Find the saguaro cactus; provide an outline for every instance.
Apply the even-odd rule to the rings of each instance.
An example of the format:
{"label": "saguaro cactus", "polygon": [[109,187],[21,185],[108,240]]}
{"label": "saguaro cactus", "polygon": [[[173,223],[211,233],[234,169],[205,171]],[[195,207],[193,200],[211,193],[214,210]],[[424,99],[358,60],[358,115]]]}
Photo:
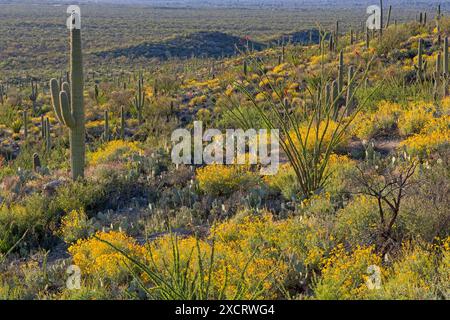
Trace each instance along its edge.
{"label": "saguaro cactus", "polygon": [[3,106],[4,101],[4,97],[6,94],[6,90],[4,85],[2,84],[0,84],[0,104],[2,104]]}
{"label": "saguaro cactus", "polygon": [[46,118],[45,125],[45,141],[46,151],[49,152],[50,152],[51,148],[51,130],[49,118]]}
{"label": "saguaro cactus", "polygon": [[34,153],[33,156],[33,170],[34,172],[38,172],[41,167],[41,164],[39,156],[37,153]]}
{"label": "saguaro cactus", "polygon": [[36,102],[38,95],[38,90],[37,83],[32,82],[31,85],[31,93],[29,96],[30,101],[32,101],[32,106],[33,114],[36,114]]}
{"label": "saguaro cactus", "polygon": [[354,74],[354,67],[350,65],[348,72],[348,79],[347,94],[346,98],[347,112],[347,116],[353,113],[355,105],[354,98],[353,86],[354,86],[353,82]]}
{"label": "saguaro cactus", "polygon": [[138,116],[138,120],[139,124],[142,124],[143,120],[142,115],[142,111],[144,107],[145,103],[145,92],[143,82],[143,78],[142,74],[140,74],[138,82],[138,89],[134,99],[134,106],[137,110]]}
{"label": "saguaro cactus", "polygon": [[95,84],[94,87],[94,95],[97,105],[99,101],[99,89],[97,84]]}
{"label": "saguaro cactus", "polygon": [[125,113],[124,108],[122,105],[120,114],[121,118],[121,121],[120,136],[122,140],[125,140],[125,128],[126,124],[125,119]]}
{"label": "saguaro cactus", "polygon": [[449,71],[449,58],[448,45],[449,45],[448,41],[448,37],[445,37],[444,41],[443,56],[443,93],[444,97],[448,95],[448,89]]}
{"label": "saguaro cactus", "polygon": [[383,14],[383,0],[380,0],[380,28],[379,33],[380,37],[380,41],[382,40],[383,32],[383,17],[384,19]]}
{"label": "saguaro cactus", "polygon": [[81,36],[81,30],[75,26],[71,28],[70,41],[70,85],[66,82],[60,87],[56,79],[51,79],[50,84],[53,106],[59,122],[69,128],[70,137],[71,171],[72,179],[77,179],[84,176],[85,158],[85,121],[83,91],[83,68],[82,59]]}
{"label": "saguaro cactus", "polygon": [[370,29],[366,28],[366,49],[369,49],[370,47],[370,35],[369,30]]}
{"label": "saguaro cactus", "polygon": [[46,132],[46,127],[45,129],[46,124],[45,122],[44,115],[41,115],[41,136],[43,140],[45,140]]}
{"label": "saguaro cactus", "polygon": [[418,80],[422,80],[423,78],[424,65],[423,62],[423,39],[419,39],[418,46],[418,63],[416,67],[417,71],[417,76]]}
{"label": "saguaro cactus", "polygon": [[344,55],[342,50],[341,49],[339,57],[338,76],[338,89],[339,93],[341,93],[343,89],[344,85]]}
{"label": "saguaro cactus", "polygon": [[390,25],[392,10],[392,5],[390,5],[389,8],[388,13],[387,20],[386,24],[385,29],[388,29]]}
{"label": "saguaro cactus", "polygon": [[108,142],[110,137],[109,122],[109,114],[107,110],[105,111],[104,112],[104,129],[103,138],[105,142]]}
{"label": "saguaro cactus", "polygon": [[24,112],[23,110],[23,117],[24,133],[24,138],[27,139],[28,137],[28,117],[26,109]]}

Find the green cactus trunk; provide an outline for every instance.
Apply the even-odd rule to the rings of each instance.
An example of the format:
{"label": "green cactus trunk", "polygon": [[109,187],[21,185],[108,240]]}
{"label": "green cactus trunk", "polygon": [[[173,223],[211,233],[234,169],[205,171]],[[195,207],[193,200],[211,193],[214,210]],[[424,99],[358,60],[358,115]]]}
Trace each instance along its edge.
{"label": "green cactus trunk", "polygon": [[70,132],[72,177],[75,180],[80,177],[84,177],[85,155],[85,116],[84,111],[83,78],[82,52],[81,41],[81,30],[73,28],[72,32],[71,51],[71,63],[70,67],[71,73],[71,88],[72,110],[72,114],[74,122]]}
{"label": "green cactus trunk", "polygon": [[49,152],[50,152],[51,148],[51,134],[50,123],[49,118],[46,118],[45,130],[46,130],[45,136],[46,144],[45,142],[46,147],[46,151]]}
{"label": "green cactus trunk", "polygon": [[23,119],[24,131],[24,135],[25,141],[28,137],[28,120],[27,111],[24,111],[23,114]]}
{"label": "green cactus trunk", "polygon": [[347,113],[346,115],[348,116],[352,114],[354,110],[355,106],[354,96],[353,87],[354,67],[350,65],[348,72],[348,80],[347,93],[346,100],[347,110],[346,108]]}
{"label": "green cactus trunk", "polygon": [[71,48],[70,61],[70,85],[64,82],[61,89],[56,79],[52,79],[50,84],[51,88],[53,105],[54,109],[59,121],[68,127],[69,131],[71,162],[71,174],[73,180],[84,177],[85,157],[85,121],[84,108],[83,85],[83,70],[82,59],[81,36],[81,30],[75,28],[71,30],[71,39],[70,44]]}
{"label": "green cactus trunk", "polygon": [[339,93],[341,93],[343,89],[344,85],[344,55],[342,50],[340,53],[339,59],[338,74],[338,89]]}
{"label": "green cactus trunk", "polygon": [[108,142],[110,137],[109,126],[109,114],[107,110],[104,113],[104,141],[107,142]]}
{"label": "green cactus trunk", "polygon": [[120,135],[122,140],[125,140],[125,128],[126,124],[125,119],[125,113],[123,105],[121,108],[121,124]]}
{"label": "green cactus trunk", "polygon": [[443,71],[444,75],[447,75],[449,71],[449,56],[448,45],[449,45],[448,41],[448,37],[445,37],[444,41],[443,56]]}
{"label": "green cactus trunk", "polygon": [[388,29],[390,25],[392,10],[392,5],[389,6],[387,21],[386,24],[385,29]]}
{"label": "green cactus trunk", "polygon": [[419,81],[421,81],[423,77],[422,78],[423,74],[423,39],[419,39],[418,48],[418,60],[417,73],[417,77]]}
{"label": "green cactus trunk", "polygon": [[33,170],[34,172],[38,172],[41,167],[41,164],[39,156],[37,153],[34,153],[33,156]]}

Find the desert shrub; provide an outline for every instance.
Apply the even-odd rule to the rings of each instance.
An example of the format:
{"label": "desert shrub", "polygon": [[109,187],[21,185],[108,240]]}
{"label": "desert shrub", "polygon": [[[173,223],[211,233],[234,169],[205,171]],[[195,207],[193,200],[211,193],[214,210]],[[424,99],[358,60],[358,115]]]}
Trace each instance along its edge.
{"label": "desert shrub", "polygon": [[265,182],[269,187],[277,192],[280,192],[286,200],[295,199],[301,191],[301,189],[298,183],[294,170],[290,164],[282,164],[279,169],[276,175],[265,176],[264,179]]}
{"label": "desert shrub", "polygon": [[[55,218],[46,210],[45,199],[36,194],[27,198],[22,204],[2,205],[0,208],[0,252],[6,252],[18,242],[17,248],[28,248],[37,245],[45,246],[51,235],[51,223]],[[25,241],[17,242],[26,234]]]}
{"label": "desert shrub", "polygon": [[83,209],[78,210],[73,210],[71,211],[61,219],[61,225],[59,231],[59,235],[63,238],[65,242],[70,243],[77,241],[78,239],[87,237],[92,229],[87,216]]}
{"label": "desert shrub", "polygon": [[449,126],[450,116],[443,116],[443,117],[434,119],[425,125],[421,132],[412,136],[401,142],[400,146],[405,148],[412,155],[417,155],[421,157],[425,157],[433,153],[443,151],[449,144],[450,130]]}
{"label": "desert shrub", "polygon": [[[282,240],[282,246],[286,251],[286,256],[288,260],[290,268],[290,272],[285,282],[286,289],[295,294],[304,294],[311,295],[311,282],[315,273],[319,272],[322,261],[325,257],[328,257],[331,251],[336,244],[336,241],[332,233],[332,228],[334,223],[334,219],[332,215],[326,214],[322,216],[313,211],[309,214],[302,216],[290,219],[283,224],[284,231],[279,233]],[[320,201],[314,201],[313,210],[327,205]]]}
{"label": "desert shrub", "polygon": [[112,292],[110,288],[104,287],[97,285],[82,285],[80,289],[74,290],[65,289],[58,297],[59,299],[64,300],[108,300],[121,298],[126,299],[126,295],[120,296],[120,292]]}
{"label": "desert shrub", "polygon": [[97,279],[102,279],[112,281],[117,283],[121,283],[130,278],[129,272],[127,268],[127,260],[123,255],[101,240],[107,241],[122,250],[135,259],[145,259],[145,249],[137,244],[135,240],[120,232],[112,231],[108,233],[100,232],[96,234],[96,238],[91,238],[86,240],[80,239],[68,249],[73,258],[74,264],[79,267],[84,275]]}
{"label": "desert shrub", "polygon": [[96,165],[101,163],[118,161],[125,162],[134,155],[140,155],[143,151],[138,146],[137,142],[129,142],[121,140],[115,140],[108,143],[95,152],[88,154],[88,160],[91,165]]}
{"label": "desert shrub", "polygon": [[342,245],[338,245],[333,251],[330,257],[324,260],[320,278],[317,281],[314,286],[314,294],[317,299],[322,300],[341,300],[364,299],[370,291],[367,281],[369,277],[369,266],[381,266],[381,258],[374,251],[374,247],[357,247],[353,252],[347,252]]}
{"label": "desert shrub", "polygon": [[[221,297],[231,299],[238,297],[245,298],[273,298],[277,296],[277,285],[283,278],[287,271],[287,266],[279,257],[280,252],[268,244],[277,242],[282,225],[271,222],[271,218],[253,218],[247,217],[240,221],[233,221],[215,226],[208,241],[199,240],[194,237],[178,239],[170,235],[157,239],[146,247],[137,245],[133,240],[120,233],[98,233],[96,238],[81,241],[69,248],[75,263],[88,275],[94,277],[104,277],[117,280],[125,279],[126,263],[134,266],[145,265],[147,272],[143,268],[134,274],[145,286],[160,285],[157,289],[148,293],[154,298],[198,298],[206,292],[190,291],[188,287],[179,286],[183,280],[187,284],[205,285],[204,278],[212,290],[207,296],[211,298]],[[176,285],[177,292],[173,292],[168,296],[167,290]],[[99,241],[98,239],[106,241],[112,245]],[[164,283],[159,281],[162,277]]]}
{"label": "desert shrub", "polygon": [[376,199],[365,196],[358,196],[342,209],[337,212],[335,227],[334,231],[336,237],[339,242],[345,243],[353,247],[358,245],[363,246],[374,244],[377,235],[379,224],[379,218],[378,207]]}
{"label": "desert shrub", "polygon": [[386,29],[383,33],[383,37],[382,41],[377,42],[376,46],[376,50],[378,54],[388,54],[395,49],[398,48],[398,45],[406,41],[411,37],[412,33],[410,28],[406,25],[400,25],[402,26],[393,27]]}
{"label": "desert shrub", "polygon": [[369,139],[379,135],[384,135],[390,133],[395,129],[397,124],[398,118],[401,112],[401,108],[399,104],[383,101],[378,105],[378,109],[376,112],[366,115],[368,114],[363,115],[361,120],[358,122],[356,122],[355,128],[356,136],[361,139]]}
{"label": "desert shrub", "polygon": [[450,298],[450,267],[449,269],[450,263],[450,237],[448,237],[441,241],[440,254],[440,262],[437,271],[438,274],[437,293],[440,298],[447,300]]}
{"label": "desert shrub", "polygon": [[68,213],[72,211],[91,209],[101,206],[107,196],[104,186],[98,183],[94,183],[87,181],[74,181],[66,184],[58,188],[55,197],[49,206],[50,210],[55,214]]}
{"label": "desert shrub", "polygon": [[85,180],[66,183],[58,188],[53,200],[49,204],[49,210],[54,214],[59,214],[68,213],[74,210],[84,210],[90,217],[99,211],[109,209],[114,209],[126,202],[133,196],[147,194],[148,190],[139,180],[139,172],[125,167],[105,165],[100,165],[96,167],[95,176]]}
{"label": "desert shrub", "polygon": [[[434,299],[438,298],[437,286],[439,279],[439,275],[437,271],[437,266],[441,267],[438,257],[433,251],[431,247],[426,244],[424,249],[417,243],[413,244],[407,244],[403,245],[401,256],[394,262],[387,275],[386,280],[382,285],[382,289],[375,294],[384,299],[402,299],[415,300]],[[445,254],[448,255],[448,249],[444,248]]]}
{"label": "desert shrub", "polygon": [[239,190],[245,190],[259,182],[259,176],[251,171],[249,169],[247,165],[224,165],[212,164],[196,170],[196,177],[201,191],[214,196],[227,195]]}
{"label": "desert shrub", "polygon": [[334,196],[338,196],[348,192],[349,188],[353,182],[351,178],[355,174],[357,170],[355,161],[346,156],[333,154],[330,158],[328,166],[328,171],[330,175],[325,186],[324,190]]}
{"label": "desert shrub", "polygon": [[420,133],[422,131],[426,124],[430,122],[433,118],[432,109],[416,105],[418,106],[413,106],[408,110],[402,113],[399,118],[398,122],[398,126],[400,134],[404,136],[408,136],[414,134]]}
{"label": "desert shrub", "polygon": [[408,238],[420,238],[431,243],[435,237],[445,237],[449,235],[450,213],[448,209],[450,205],[450,198],[446,195],[450,192],[448,164],[442,161],[437,160],[432,162],[430,161],[428,165],[422,165],[415,176],[411,190],[403,201],[401,213],[399,220],[403,227],[405,234]]}

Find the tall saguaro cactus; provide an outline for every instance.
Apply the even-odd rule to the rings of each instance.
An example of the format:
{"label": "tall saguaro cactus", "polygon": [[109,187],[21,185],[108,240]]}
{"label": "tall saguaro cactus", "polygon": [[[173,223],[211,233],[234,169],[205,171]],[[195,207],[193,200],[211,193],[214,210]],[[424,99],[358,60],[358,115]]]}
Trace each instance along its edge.
{"label": "tall saguaro cactus", "polygon": [[38,90],[37,83],[32,82],[31,85],[31,92],[29,96],[30,101],[32,102],[32,106],[33,114],[36,114],[37,109],[36,106],[36,102],[38,95]]}
{"label": "tall saguaro cactus", "polygon": [[138,115],[138,119],[139,125],[143,123],[142,111],[144,107],[145,101],[145,95],[144,82],[142,74],[142,72],[139,76],[138,84],[138,88],[134,99],[134,106],[137,110]]}
{"label": "tall saguaro cactus", "polygon": [[72,14],[73,21],[73,25],[70,32],[70,85],[66,82],[60,86],[55,78],[50,81],[52,100],[55,113],[60,123],[68,127],[70,135],[71,176],[73,180],[84,177],[85,157],[85,121],[83,91],[83,70],[81,40],[81,30],[75,26],[76,15]]}
{"label": "tall saguaro cactus", "polygon": [[420,82],[423,78],[424,69],[423,54],[423,39],[419,39],[418,46],[418,63],[416,67],[417,71],[417,77]]}

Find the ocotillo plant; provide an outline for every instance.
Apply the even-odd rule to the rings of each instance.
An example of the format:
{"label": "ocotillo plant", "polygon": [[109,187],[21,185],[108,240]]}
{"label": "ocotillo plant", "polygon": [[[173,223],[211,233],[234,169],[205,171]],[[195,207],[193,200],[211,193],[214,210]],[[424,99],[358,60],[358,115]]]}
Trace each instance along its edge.
{"label": "ocotillo plant", "polygon": [[60,87],[56,79],[52,79],[50,83],[53,107],[59,122],[69,128],[70,138],[71,170],[72,179],[77,179],[84,176],[85,158],[85,119],[84,108],[83,85],[83,67],[82,58],[81,35],[81,30],[73,25],[71,32],[70,39],[70,85],[66,82]]}
{"label": "ocotillo plant", "polygon": [[31,82],[31,92],[29,96],[30,101],[32,102],[32,106],[33,114],[36,114],[36,102],[38,95],[38,90],[37,83]]}
{"label": "ocotillo plant", "polygon": [[139,80],[138,81],[138,87],[134,100],[134,107],[136,108],[138,115],[138,120],[139,124],[142,124],[143,120],[142,116],[142,112],[145,104],[145,91],[143,85],[143,78],[141,73]]}

